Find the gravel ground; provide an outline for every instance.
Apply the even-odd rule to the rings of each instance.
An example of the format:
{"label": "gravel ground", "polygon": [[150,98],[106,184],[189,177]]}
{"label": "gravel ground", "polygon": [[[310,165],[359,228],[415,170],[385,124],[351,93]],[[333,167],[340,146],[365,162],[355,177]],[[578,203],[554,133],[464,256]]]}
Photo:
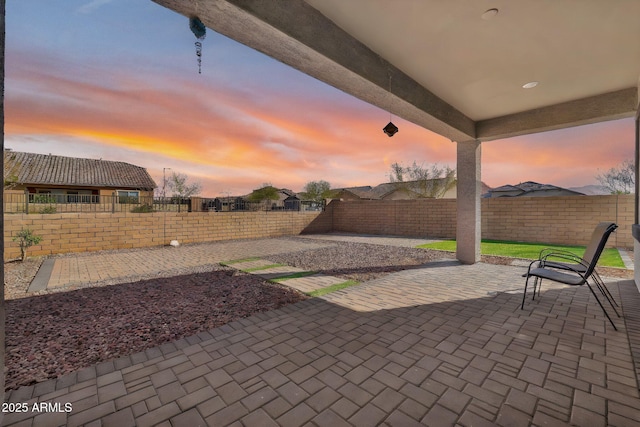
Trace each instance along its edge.
{"label": "gravel ground", "polygon": [[335,246],[316,250],[312,250],[269,256],[268,260],[309,270],[321,272],[326,275],[336,276],[361,282],[373,279],[386,274],[412,268],[417,268],[426,263],[440,259],[453,259],[454,255],[446,252],[423,249],[348,242],[335,242]]}
{"label": "gravel ground", "polygon": [[8,300],[25,296],[25,293],[45,258],[41,257],[37,257],[35,258],[28,258],[23,262],[7,262],[4,264],[5,300]]}
{"label": "gravel ground", "polygon": [[[5,263],[6,325],[6,388],[10,389],[57,377],[93,364],[133,353],[225,324],[233,320],[302,300],[307,297],[288,288],[268,283],[257,277],[216,265],[203,266],[193,269],[178,269],[162,275],[171,277],[139,277],[126,279],[130,283],[118,284],[113,281],[95,284],[79,290],[24,297],[25,292],[42,262],[43,258],[31,258],[24,262]],[[268,256],[272,261],[362,282],[393,272],[418,267],[425,263],[439,259],[453,259],[455,254],[430,250],[346,242],[336,242],[332,247]],[[598,268],[602,275],[629,278],[634,274],[630,270]],[[511,264],[515,259],[499,257],[483,257],[484,263]]]}
{"label": "gravel ground", "polygon": [[[415,248],[388,246],[348,242],[335,242],[337,246],[315,250],[303,251],[269,256],[268,260],[305,269],[319,271],[325,274],[363,282],[386,274],[411,268],[418,268],[423,264],[441,259],[455,259],[455,254],[449,252]],[[531,260],[497,256],[483,256],[480,261],[490,264],[527,266]],[[598,267],[601,276],[620,278],[633,278],[633,270],[616,268]]]}
{"label": "gravel ground", "polygon": [[289,288],[267,283],[255,276],[220,267],[219,270],[167,278],[158,278],[113,286],[105,286],[6,301],[6,388],[11,389],[56,377],[104,361],[145,350],[158,345],[220,326],[234,320],[303,300],[305,296]]}

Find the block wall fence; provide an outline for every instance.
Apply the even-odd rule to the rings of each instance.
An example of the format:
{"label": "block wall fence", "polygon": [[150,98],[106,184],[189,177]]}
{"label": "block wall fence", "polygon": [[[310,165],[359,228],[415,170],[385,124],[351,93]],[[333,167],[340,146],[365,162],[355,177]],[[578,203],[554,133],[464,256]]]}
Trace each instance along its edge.
{"label": "block wall fence", "polygon": [[[575,245],[586,245],[596,224],[602,221],[613,221],[620,227],[609,239],[608,247],[633,248],[631,226],[634,222],[634,195],[607,195],[603,196],[570,196],[505,198],[485,199],[481,200],[482,224],[482,239],[489,239]],[[332,230],[342,232],[452,238],[456,236],[456,199],[425,199],[421,200],[382,201],[351,201],[333,202],[328,205],[327,214],[332,214]]]}
{"label": "block wall fence", "polygon": [[602,221],[613,221],[620,227],[609,238],[608,247],[633,248],[632,224],[634,224],[634,195],[609,195],[605,196],[579,196],[500,199],[486,199],[482,201],[482,238],[503,240],[528,241],[550,243],[583,245],[588,242],[596,224]]}
{"label": "block wall fence", "polygon": [[[160,246],[174,239],[184,243],[196,243],[236,239],[271,237],[328,232],[333,231],[366,234],[454,238],[456,231],[456,202],[453,198],[391,201],[332,201],[323,212],[197,212],[113,213],[5,214],[5,260],[19,257],[19,246],[11,240],[20,229],[27,228],[43,238],[41,243],[29,249],[29,255],[46,255],[63,253]],[[634,195],[589,196],[482,199],[482,237],[490,239],[565,244],[587,244],[594,226],[601,221],[615,221],[620,227],[610,238],[609,247],[633,248],[631,226],[634,221]]]}
{"label": "block wall fence", "polygon": [[[46,255],[64,253],[161,246],[174,239],[184,244],[236,239],[287,236],[300,234],[304,229],[325,231],[312,223],[317,219],[319,212],[261,212],[222,213],[187,212],[124,213],[72,213],[50,214],[5,214],[5,260],[19,258],[19,245],[11,239],[23,228],[29,228],[35,235],[42,236],[42,242],[29,248],[28,256]],[[322,224],[322,220],[316,222]]]}

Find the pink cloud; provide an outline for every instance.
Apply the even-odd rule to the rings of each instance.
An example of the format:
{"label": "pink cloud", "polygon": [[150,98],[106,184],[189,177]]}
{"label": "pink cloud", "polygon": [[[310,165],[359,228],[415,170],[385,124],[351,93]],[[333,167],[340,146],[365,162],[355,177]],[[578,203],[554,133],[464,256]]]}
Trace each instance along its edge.
{"label": "pink cloud", "polygon": [[[344,185],[350,185],[354,170],[360,173],[374,184],[385,180],[389,161],[413,161],[406,154],[419,156],[430,151],[430,140],[438,136],[397,118],[402,130],[393,140],[388,138],[380,131],[386,120],[386,113],[351,99],[341,104],[328,102],[326,98],[308,99],[286,93],[272,93],[268,87],[253,100],[247,91],[216,85],[214,81],[196,84],[192,80],[159,76],[136,77],[116,69],[93,69],[91,81],[71,75],[58,63],[42,58],[37,59],[20,57],[21,61],[12,62],[7,93],[6,128],[7,135],[47,134],[53,138],[74,137],[148,154],[161,154],[179,161],[209,166],[212,180],[240,179],[240,174],[251,176],[258,174],[271,181],[281,181],[283,186],[300,187],[310,180],[332,178]],[[340,165],[339,171],[330,165]]]}
{"label": "pink cloud", "polygon": [[[45,135],[63,145],[71,139],[109,148],[110,153],[124,152],[138,164],[157,171],[158,164],[189,172],[203,181],[207,193],[215,195],[233,188],[236,194],[249,192],[264,182],[300,191],[307,181],[325,179],[337,187],[356,185],[374,185],[386,181],[391,163],[440,163],[455,167],[456,145],[445,138],[396,117],[391,118],[401,131],[391,139],[382,133],[382,128],[389,120],[388,113],[342,93],[326,94],[290,92],[272,86],[244,87],[226,86],[215,80],[172,75],[165,72],[135,74],[116,65],[88,66],[70,71],[64,62],[43,54],[37,56],[8,52],[6,87],[5,130],[8,139],[36,135]],[[491,186],[533,180],[561,185],[580,185],[594,182],[598,169],[608,169],[633,153],[633,122],[628,120],[483,143],[483,180]]]}
{"label": "pink cloud", "polygon": [[483,144],[483,177],[488,184],[494,186],[530,180],[564,186],[575,186],[596,183],[595,175],[633,156],[634,146],[634,125],[632,119],[625,119],[537,134],[502,140],[488,142]]}

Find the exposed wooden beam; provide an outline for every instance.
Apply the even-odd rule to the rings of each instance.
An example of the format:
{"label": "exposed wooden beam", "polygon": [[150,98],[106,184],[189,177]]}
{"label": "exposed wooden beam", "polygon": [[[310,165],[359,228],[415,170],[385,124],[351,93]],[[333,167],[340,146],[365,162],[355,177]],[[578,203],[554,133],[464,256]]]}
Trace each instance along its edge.
{"label": "exposed wooden beam", "polygon": [[[341,90],[455,141],[475,139],[475,123],[459,111],[433,94],[340,28],[315,9],[302,0],[199,0],[152,0],[157,3],[185,16],[197,16],[207,27],[276,59]],[[390,95],[389,90],[389,78],[390,74],[392,82]]]}
{"label": "exposed wooden beam", "polygon": [[623,118],[633,117],[636,112],[638,101],[638,88],[634,87],[581,99],[496,118],[489,119],[477,122],[476,133],[479,140],[484,141],[506,138],[527,134],[547,131]]}

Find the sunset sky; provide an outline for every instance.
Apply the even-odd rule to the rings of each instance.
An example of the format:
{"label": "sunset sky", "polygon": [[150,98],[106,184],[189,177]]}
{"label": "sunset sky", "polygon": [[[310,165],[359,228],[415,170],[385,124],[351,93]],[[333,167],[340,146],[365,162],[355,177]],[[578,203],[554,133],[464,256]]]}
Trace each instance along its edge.
{"label": "sunset sky", "polygon": [[[203,45],[202,74],[198,74],[194,41],[186,18],[147,0],[6,0],[5,147],[20,151],[129,162],[146,168],[161,187],[163,168],[188,175],[192,181],[202,182],[204,196],[245,194],[267,182],[299,192],[308,181],[328,180],[334,188],[362,185],[375,185],[387,181],[391,163],[456,165],[456,145],[445,138],[396,117],[392,120],[401,130],[391,139],[381,131],[389,120],[389,114],[208,29]],[[594,176],[633,156],[634,120],[628,119],[486,143],[482,145],[482,177],[490,187],[532,180],[567,187],[597,183]]]}

